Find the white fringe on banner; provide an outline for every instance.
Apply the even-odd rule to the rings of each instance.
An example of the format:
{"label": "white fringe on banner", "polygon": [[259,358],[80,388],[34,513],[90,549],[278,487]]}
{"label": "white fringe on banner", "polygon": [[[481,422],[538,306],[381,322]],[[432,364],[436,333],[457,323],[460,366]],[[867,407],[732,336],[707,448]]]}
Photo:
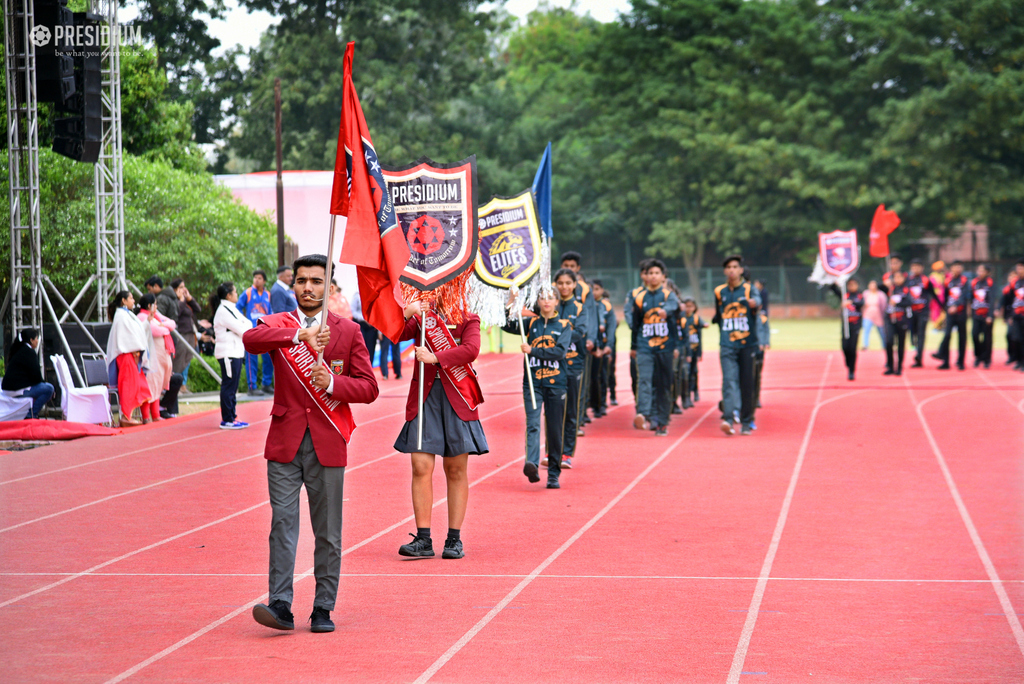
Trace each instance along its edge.
{"label": "white fringe on banner", "polygon": [[[478,315],[484,326],[503,326],[512,318],[508,306],[509,291],[506,289],[494,287],[475,277],[470,279],[468,297],[470,311]],[[540,255],[541,262],[539,272],[520,288],[520,293],[517,305],[530,309],[534,307],[541,289],[545,286],[550,287],[551,279],[550,242],[542,237]]]}

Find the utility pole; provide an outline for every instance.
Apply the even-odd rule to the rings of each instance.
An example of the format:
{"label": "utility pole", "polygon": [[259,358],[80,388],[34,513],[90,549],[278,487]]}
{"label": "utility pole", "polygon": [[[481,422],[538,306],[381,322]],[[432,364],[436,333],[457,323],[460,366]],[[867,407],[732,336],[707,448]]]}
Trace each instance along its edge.
{"label": "utility pole", "polygon": [[275,78],[274,90],[275,104],[276,166],[277,175],[276,186],[276,195],[277,209],[276,213],[277,225],[277,242],[278,266],[285,263],[284,202],[282,170],[283,161],[282,156],[282,122],[281,99],[281,84],[279,78]]}

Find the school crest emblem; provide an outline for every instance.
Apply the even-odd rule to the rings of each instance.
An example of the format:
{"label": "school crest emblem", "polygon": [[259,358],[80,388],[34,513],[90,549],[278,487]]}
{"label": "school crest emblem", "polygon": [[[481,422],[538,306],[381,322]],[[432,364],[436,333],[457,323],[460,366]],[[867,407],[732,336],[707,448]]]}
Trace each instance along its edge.
{"label": "school crest emblem", "polygon": [[332,360],[330,364],[330,370],[333,375],[342,375],[344,366],[344,360]]}

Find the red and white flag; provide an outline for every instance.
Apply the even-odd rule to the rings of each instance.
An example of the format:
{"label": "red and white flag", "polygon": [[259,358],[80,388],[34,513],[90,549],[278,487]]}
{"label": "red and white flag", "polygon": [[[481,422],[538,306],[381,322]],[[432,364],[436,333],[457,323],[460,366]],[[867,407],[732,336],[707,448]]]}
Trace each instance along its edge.
{"label": "red and white flag", "polygon": [[348,217],[340,262],[355,264],[364,319],[392,341],[397,342],[404,328],[403,306],[396,297],[399,279],[409,260],[410,252],[404,234],[398,224],[395,211],[352,80],[353,42],[348,42],[344,59],[343,96],[330,213]]}
{"label": "red and white flag", "polygon": [[876,210],[872,223],[869,237],[870,241],[869,254],[873,257],[884,257],[889,256],[890,252],[888,241],[888,235],[894,231],[900,224],[900,220],[895,211],[886,210],[884,204],[880,204]]}

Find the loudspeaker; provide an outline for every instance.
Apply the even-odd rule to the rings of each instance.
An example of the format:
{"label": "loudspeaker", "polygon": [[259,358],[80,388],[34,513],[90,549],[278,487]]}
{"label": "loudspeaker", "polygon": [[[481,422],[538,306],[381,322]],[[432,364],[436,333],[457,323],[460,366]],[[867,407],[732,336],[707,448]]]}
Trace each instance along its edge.
{"label": "loudspeaker", "polygon": [[58,110],[75,115],[55,120],[54,151],[77,161],[94,163],[98,160],[102,141],[102,87],[100,29],[101,17],[90,13],[73,13],[74,27],[84,27],[83,31],[76,31],[76,35],[85,35],[85,44],[79,45],[66,42],[64,48],[73,52],[75,92],[63,105],[58,104]]}
{"label": "loudspeaker", "polygon": [[67,0],[35,0],[34,5],[34,25],[44,27],[50,36],[45,45],[36,45],[36,69],[37,99],[41,102],[50,102],[62,105],[75,93],[74,63],[61,39],[58,45],[58,32],[62,36],[69,35],[74,25],[73,13],[66,7]]}

